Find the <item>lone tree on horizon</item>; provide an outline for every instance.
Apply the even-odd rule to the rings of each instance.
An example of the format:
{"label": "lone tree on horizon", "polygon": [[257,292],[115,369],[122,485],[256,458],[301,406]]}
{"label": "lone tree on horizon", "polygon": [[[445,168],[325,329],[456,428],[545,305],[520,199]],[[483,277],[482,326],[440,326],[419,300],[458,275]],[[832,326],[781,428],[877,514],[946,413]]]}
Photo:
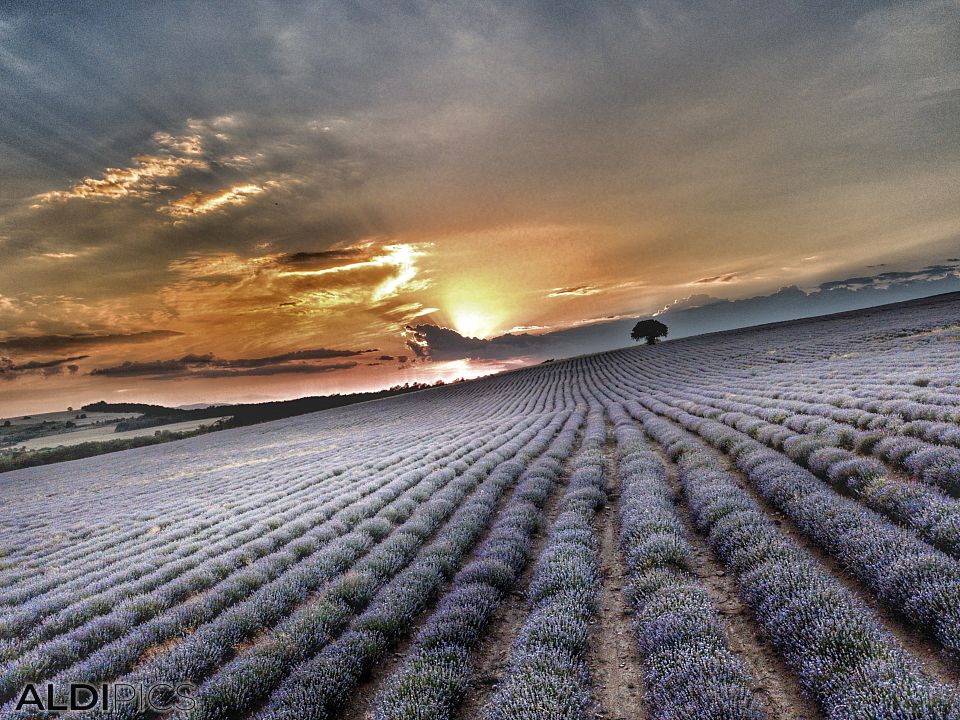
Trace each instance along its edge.
{"label": "lone tree on horizon", "polygon": [[631,333],[631,338],[636,341],[640,341],[642,337],[648,346],[656,344],[658,338],[666,337],[668,333],[668,328],[665,324],[653,319],[648,319],[637,322]]}

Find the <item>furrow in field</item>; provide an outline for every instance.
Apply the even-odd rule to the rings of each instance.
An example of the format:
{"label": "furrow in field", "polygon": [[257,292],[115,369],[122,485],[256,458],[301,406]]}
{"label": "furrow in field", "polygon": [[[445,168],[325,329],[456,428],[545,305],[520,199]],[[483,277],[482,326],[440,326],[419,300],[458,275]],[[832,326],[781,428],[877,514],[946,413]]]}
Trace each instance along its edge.
{"label": "furrow in field", "polygon": [[880,601],[854,576],[849,573],[835,560],[801,531],[788,516],[771,505],[753,486],[747,476],[734,465],[724,453],[704,443],[700,446],[703,452],[715,458],[718,464],[734,477],[737,483],[771,519],[778,528],[796,544],[817,560],[832,578],[872,611],[882,628],[895,638],[919,663],[926,674],[942,683],[960,685],[960,668],[946,658],[935,640],[923,633],[918,633],[903,616]]}
{"label": "furrow in field", "polygon": [[[388,643],[382,647],[377,642],[366,650],[382,653],[404,633],[410,615],[418,613],[430,602],[446,577],[452,573],[483,530],[502,494],[514,481],[522,468],[517,462],[508,459],[491,469],[489,477],[463,501],[459,501],[444,515],[449,518],[439,531],[403,552],[402,557],[392,553],[376,559],[363,571],[356,571],[346,588],[334,583],[332,595],[320,597],[272,634],[270,641],[241,654],[225,665],[200,688],[198,707],[183,716],[193,718],[219,718],[228,713],[247,713],[271,693],[282,698],[298,691],[297,678],[312,677],[313,667],[331,659],[335,664],[343,651],[363,654],[363,649],[350,643],[366,631]],[[545,446],[547,438],[557,431],[556,420],[546,428],[530,430],[510,441],[513,450],[505,453],[509,459],[529,444]],[[330,695],[325,702],[338,706],[345,699],[336,695],[335,683],[320,690]],[[355,682],[360,679],[347,673],[339,680]],[[407,618],[396,617],[405,607],[411,610]],[[440,555],[449,548],[449,556]],[[264,712],[270,712],[269,702]]]}
{"label": "furrow in field", "polygon": [[651,447],[664,465],[667,481],[673,492],[680,519],[696,560],[696,572],[727,627],[727,640],[732,650],[746,663],[757,682],[755,690],[762,698],[773,719],[790,718],[796,720],[817,720],[824,717],[815,702],[804,693],[797,676],[785,662],[771,642],[766,632],[756,621],[750,609],[740,598],[736,581],[693,525],[688,505],[679,481],[677,464],[658,446]]}
{"label": "furrow in field", "polygon": [[956,687],[940,683],[925,673],[917,659],[908,654],[871,610],[814,555],[795,542],[745,488],[743,479],[727,471],[717,456],[709,452],[702,441],[670,421],[645,411],[635,413],[646,431],[679,465],[679,478],[696,526],[707,534],[710,546],[736,575],[740,593],[789,664],[797,671],[807,692],[817,698],[827,716],[868,719],[883,716],[948,719],[960,712],[960,697]]}
{"label": "furrow in field", "polygon": [[[484,538],[470,553],[464,561],[463,569],[445,585],[437,611],[428,616],[421,616],[396,651],[373,669],[370,675],[347,701],[338,716],[350,720],[388,716],[384,710],[378,711],[377,702],[391,681],[395,681],[419,648],[419,641],[429,624],[436,621],[444,602],[461,586],[463,577],[470,577],[471,584],[477,580],[469,575],[472,567],[478,567],[489,553],[491,541],[509,520],[509,508],[511,512],[521,503],[528,503],[530,499],[529,486],[523,486],[530,471],[529,467],[520,478],[518,487],[513,490],[509,500],[502,505],[494,525],[484,533]],[[543,542],[543,525],[551,523],[558,511],[560,498],[556,486],[563,487],[570,477],[563,473],[547,492],[541,518],[533,535],[533,545],[529,557],[536,557]],[[510,612],[504,607],[518,596],[518,591],[507,588],[496,614]],[[483,634],[483,640],[497,642],[494,638],[498,619],[495,614]],[[530,563],[528,562],[514,584],[515,588],[522,584],[525,576],[529,578]],[[470,701],[481,688],[474,688],[473,683],[464,700]],[[522,607],[522,594],[518,599],[517,605]]]}
{"label": "furrow in field", "polygon": [[643,667],[633,630],[633,612],[625,596],[630,581],[626,568],[626,562],[619,544],[619,524],[617,517],[620,496],[617,471],[616,444],[612,426],[607,424],[607,440],[603,447],[603,454],[607,501],[597,512],[594,531],[599,540],[600,577],[601,585],[597,621],[592,625],[590,640],[587,650],[587,663],[592,676],[597,706],[594,713],[598,717],[620,720],[646,720],[650,717],[645,703]]}

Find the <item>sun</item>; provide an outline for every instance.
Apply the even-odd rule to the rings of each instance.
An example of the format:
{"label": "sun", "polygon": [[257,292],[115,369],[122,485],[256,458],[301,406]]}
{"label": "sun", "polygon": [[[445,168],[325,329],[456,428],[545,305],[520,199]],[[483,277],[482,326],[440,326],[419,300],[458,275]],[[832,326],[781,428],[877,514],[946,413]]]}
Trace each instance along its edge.
{"label": "sun", "polygon": [[465,337],[485,338],[495,329],[496,321],[488,315],[479,310],[467,308],[459,308],[450,312],[451,322],[455,330]]}

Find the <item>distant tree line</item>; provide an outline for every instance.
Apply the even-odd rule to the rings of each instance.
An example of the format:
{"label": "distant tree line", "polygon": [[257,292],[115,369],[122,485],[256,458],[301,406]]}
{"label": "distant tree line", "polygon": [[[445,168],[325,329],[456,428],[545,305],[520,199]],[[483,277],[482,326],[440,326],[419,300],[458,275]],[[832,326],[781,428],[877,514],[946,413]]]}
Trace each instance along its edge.
{"label": "distant tree line", "polygon": [[0,473],[8,471],[58,462],[79,459],[122,450],[158,444],[211,432],[222,428],[215,424],[210,426],[202,425],[193,430],[180,432],[158,431],[153,434],[130,438],[114,439],[102,441],[90,441],[81,443],[34,450],[10,450],[0,453]]}

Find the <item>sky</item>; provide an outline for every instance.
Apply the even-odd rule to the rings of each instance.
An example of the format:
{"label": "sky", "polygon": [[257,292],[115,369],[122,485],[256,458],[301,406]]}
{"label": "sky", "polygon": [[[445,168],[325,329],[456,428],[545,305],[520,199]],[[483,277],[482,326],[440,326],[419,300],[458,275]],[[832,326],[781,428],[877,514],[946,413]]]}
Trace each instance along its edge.
{"label": "sky", "polygon": [[693,295],[733,300],[853,278],[939,266],[960,252],[960,6],[953,2],[678,2],[473,1],[469,2],[245,2],[215,3],[7,2],[0,6],[0,415],[55,409],[97,400],[185,403],[254,401],[480,375],[528,362],[524,357],[429,356],[415,328],[430,324],[483,340],[509,333],[549,333],[613,317],[642,316]]}

